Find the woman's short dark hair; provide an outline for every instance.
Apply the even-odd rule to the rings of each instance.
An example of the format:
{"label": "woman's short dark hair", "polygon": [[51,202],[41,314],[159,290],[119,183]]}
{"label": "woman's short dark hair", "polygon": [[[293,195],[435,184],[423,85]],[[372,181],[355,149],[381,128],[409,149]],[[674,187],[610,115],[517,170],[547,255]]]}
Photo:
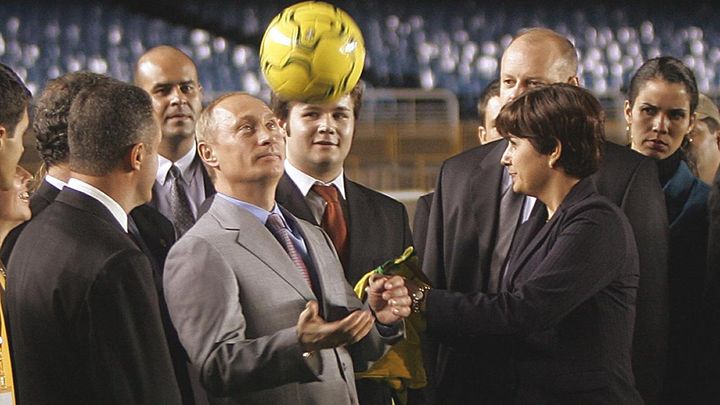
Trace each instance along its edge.
{"label": "woman's short dark hair", "polygon": [[557,163],[568,175],[579,178],[587,177],[597,171],[602,155],[601,147],[605,137],[604,129],[605,113],[597,99],[588,91],[573,85],[559,83],[533,89],[523,94],[502,108],[496,120],[496,128],[503,137],[513,136],[528,139],[538,153],[549,155],[559,142],[562,153]]}
{"label": "woman's short dark hair", "polygon": [[632,107],[642,87],[650,80],[659,79],[671,83],[680,83],[685,87],[690,99],[690,114],[694,113],[699,101],[699,94],[696,80],[693,72],[679,60],[673,57],[665,56],[651,59],[644,62],[632,77],[628,90],[627,99]]}

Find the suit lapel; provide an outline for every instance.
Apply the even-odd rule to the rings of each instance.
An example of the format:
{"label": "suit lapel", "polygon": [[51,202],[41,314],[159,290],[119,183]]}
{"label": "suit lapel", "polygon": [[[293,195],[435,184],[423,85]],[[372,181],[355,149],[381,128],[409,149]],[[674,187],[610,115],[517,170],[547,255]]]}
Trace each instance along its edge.
{"label": "suit lapel", "polygon": [[317,299],[300,272],[295,266],[285,250],[265,226],[255,217],[244,209],[222,198],[215,198],[212,206],[206,215],[212,215],[224,229],[238,231],[236,241],[250,253],[267,265],[269,269],[286,282],[302,296],[307,300]]}
{"label": "suit lapel", "polygon": [[[326,254],[332,251],[330,247],[332,243],[323,232],[318,229],[313,229],[311,224],[304,223],[298,220],[296,223],[308,249],[308,253],[312,262],[312,265],[320,285],[322,293],[323,314],[327,315],[331,315],[331,307],[346,307],[345,297],[346,283],[341,266],[335,255]],[[327,249],[322,249],[321,246],[327,246]],[[283,210],[284,216],[288,214]]]}
{"label": "suit lapel", "polygon": [[508,265],[507,273],[505,279],[506,284],[510,290],[519,272],[517,270],[523,267],[523,266],[535,251],[543,244],[548,234],[564,213],[559,211],[554,217],[552,223],[546,223],[543,215],[534,215],[523,225],[520,236],[519,249],[513,249],[518,256],[511,257],[511,261]]}
{"label": "suit lapel", "polygon": [[276,201],[283,207],[289,211],[295,216],[309,222],[314,225],[319,225],[316,221],[303,195],[295,184],[285,172],[280,180],[280,181],[276,190]]}
{"label": "suit lapel", "polygon": [[[558,208],[556,212],[548,222],[542,223],[546,217],[535,211],[526,225],[535,229],[525,229],[523,240],[518,242],[527,245],[516,250],[517,255],[517,259],[512,261],[508,267],[507,284],[510,290],[519,273],[517,269],[522,269],[525,264],[538,248],[544,244],[550,232],[559,226],[569,208],[588,197],[590,195],[597,192],[592,179],[588,177],[578,182],[570,191]],[[537,232],[535,231],[538,227],[542,227]]]}

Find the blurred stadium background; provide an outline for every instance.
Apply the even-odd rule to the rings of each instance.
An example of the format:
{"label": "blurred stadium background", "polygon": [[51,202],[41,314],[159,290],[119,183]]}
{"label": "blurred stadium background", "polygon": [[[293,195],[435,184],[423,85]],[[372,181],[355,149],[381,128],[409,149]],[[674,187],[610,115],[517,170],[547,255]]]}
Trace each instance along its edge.
{"label": "blurred stadium background", "polygon": [[[363,79],[369,87],[346,171],[351,178],[403,200],[411,207],[418,195],[432,189],[442,160],[477,144],[475,100],[485,85],[499,74],[499,58],[514,34],[526,26],[546,26],[568,36],[578,47],[581,63],[581,83],[601,99],[609,114],[608,135],[614,142],[625,142],[625,125],[620,115],[623,99],[622,87],[644,59],[666,54],[679,57],[695,71],[701,91],[715,98],[720,92],[720,14],[712,3],[687,3],[668,5],[659,2],[515,1],[493,2],[471,1],[328,1],[347,11],[363,30],[368,54]],[[37,95],[47,80],[71,71],[88,70],[130,81],[135,60],[148,48],[161,44],[171,44],[184,50],[196,61],[207,102],[226,91],[241,90],[269,99],[269,91],[259,71],[257,51],[264,29],[272,17],[294,1],[187,0],[133,1],[2,1],[0,5],[0,61],[13,67]],[[27,137],[24,164],[33,170],[39,163],[32,137]]]}

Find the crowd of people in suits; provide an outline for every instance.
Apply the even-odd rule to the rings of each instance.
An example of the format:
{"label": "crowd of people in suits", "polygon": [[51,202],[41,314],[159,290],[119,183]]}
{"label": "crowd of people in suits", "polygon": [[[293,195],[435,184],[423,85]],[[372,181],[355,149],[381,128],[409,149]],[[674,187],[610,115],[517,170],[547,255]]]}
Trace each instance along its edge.
{"label": "crowd of people in suits", "polygon": [[[343,170],[362,105],[363,83],[338,99],[318,104],[272,97],[270,104],[243,92],[228,93],[202,106],[202,89],[193,60],[176,48],[165,45],[148,50],[136,63],[133,85],[90,72],[69,73],[50,81],[36,102],[32,120],[27,116],[32,96],[11,68],[0,67],[0,208],[2,335],[0,342],[0,398],[23,404],[74,403],[217,404],[641,404],[712,403],[719,390],[720,281],[719,276],[720,178],[707,185],[713,158],[696,148],[706,144],[719,148],[720,113],[711,100],[699,94],[693,71],[672,56],[647,60],[631,79],[624,111],[630,139],[629,146],[605,142],[605,113],[596,98],[578,84],[578,55],[571,41],[548,29],[534,28],[517,35],[502,55],[499,77],[480,98],[480,145],[444,162],[434,192],[419,199],[412,235],[404,204],[347,178]],[[405,319],[411,316],[423,319],[422,352],[428,385],[400,393],[380,379],[355,378],[406,336]],[[403,254],[413,243],[431,288],[396,275],[372,274],[362,302],[353,289],[372,269]],[[41,182],[30,197],[30,174],[18,166],[24,132],[31,126],[43,161]]]}

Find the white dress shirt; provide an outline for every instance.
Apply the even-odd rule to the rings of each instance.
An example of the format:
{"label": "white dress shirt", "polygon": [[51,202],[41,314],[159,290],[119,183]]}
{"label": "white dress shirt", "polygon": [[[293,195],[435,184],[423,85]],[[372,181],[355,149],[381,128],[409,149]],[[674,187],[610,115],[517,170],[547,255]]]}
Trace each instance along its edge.
{"label": "white dress shirt", "polygon": [[125,231],[128,232],[128,218],[127,214],[117,202],[105,193],[93,186],[76,178],[71,178],[67,184],[67,187],[89,196],[97,200],[107,208]]}
{"label": "white dress shirt", "polygon": [[328,186],[334,185],[339,191],[342,199],[343,209],[345,209],[345,205],[346,197],[344,183],[344,171],[342,171],[335,179],[328,183],[322,181],[314,178],[296,168],[286,158],[285,163],[285,172],[300,190],[306,201],[317,223],[320,224],[327,204],[323,198],[318,194],[311,190],[313,185],[318,184]]}
{"label": "white dress shirt", "polygon": [[68,184],[63,181],[55,177],[48,174],[47,174],[44,179],[46,181],[51,185],[60,190],[61,190]]}

